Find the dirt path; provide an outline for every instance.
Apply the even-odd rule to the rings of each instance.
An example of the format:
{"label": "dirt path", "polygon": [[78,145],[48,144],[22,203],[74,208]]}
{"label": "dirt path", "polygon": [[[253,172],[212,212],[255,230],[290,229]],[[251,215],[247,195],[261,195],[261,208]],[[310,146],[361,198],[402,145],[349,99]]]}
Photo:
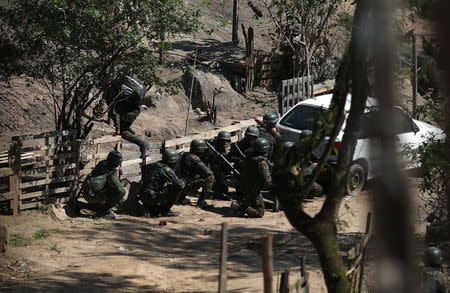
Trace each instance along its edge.
{"label": "dirt path", "polygon": [[[173,210],[180,211],[180,216],[176,218],[147,219],[121,215],[115,220],[103,220],[83,218],[68,219],[63,216],[55,217],[54,212],[36,211],[25,212],[19,217],[0,216],[0,222],[7,224],[10,238],[23,239],[29,243],[24,246],[10,245],[7,253],[0,257],[0,286],[7,292],[112,292],[211,292],[217,292],[221,222],[229,223],[228,292],[261,292],[263,287],[260,239],[265,232],[274,233],[274,269],[278,274],[287,267],[298,267],[302,256],[307,256],[306,263],[311,283],[311,292],[326,292],[317,256],[309,241],[293,230],[282,212],[274,213],[268,210],[262,219],[242,219],[228,216],[230,202],[215,201],[216,208],[214,212],[207,212],[192,206],[175,206]],[[350,225],[339,233],[339,239],[344,251],[349,249],[357,241],[359,232],[364,230],[365,217],[368,209],[368,193],[364,192],[361,196],[351,198],[342,208],[342,218]],[[316,213],[323,199],[317,198],[305,204],[309,213]],[[40,237],[43,231],[50,233],[48,237]],[[160,226],[161,220],[167,221],[167,225]]]}

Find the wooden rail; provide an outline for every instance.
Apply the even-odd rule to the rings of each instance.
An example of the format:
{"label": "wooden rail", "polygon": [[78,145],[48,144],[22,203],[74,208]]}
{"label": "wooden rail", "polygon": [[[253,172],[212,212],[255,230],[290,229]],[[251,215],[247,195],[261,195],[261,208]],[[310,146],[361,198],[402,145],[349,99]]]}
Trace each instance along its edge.
{"label": "wooden rail", "polygon": [[8,177],[9,191],[0,194],[0,201],[9,201],[13,215],[17,215],[21,210],[32,207],[39,206],[42,199],[66,197],[75,190],[78,184],[79,174],[78,168],[80,141],[76,139],[76,130],[65,130],[19,136],[13,137],[8,151],[0,152],[0,164],[8,164],[7,168],[0,168],[0,177]]}

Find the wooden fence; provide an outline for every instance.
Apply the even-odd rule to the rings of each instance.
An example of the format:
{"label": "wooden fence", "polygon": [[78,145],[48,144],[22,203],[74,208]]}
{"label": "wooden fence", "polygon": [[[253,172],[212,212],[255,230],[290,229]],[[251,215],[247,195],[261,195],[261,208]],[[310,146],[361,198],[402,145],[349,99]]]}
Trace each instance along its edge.
{"label": "wooden fence", "polygon": [[[80,155],[80,141],[76,139],[76,131],[72,130],[65,131],[49,132],[33,135],[26,135],[13,137],[9,151],[2,153],[2,160],[0,160],[0,200],[3,201],[2,209],[11,209],[14,215],[18,214],[20,210],[37,207],[43,203],[55,200],[62,197],[66,197],[76,190],[78,185],[79,173],[78,163]],[[4,204],[9,202],[9,207]]]}
{"label": "wooden fence", "polygon": [[314,80],[312,76],[307,76],[305,77],[294,78],[282,81],[281,93],[279,95],[279,111],[282,115],[286,113],[289,109],[293,107],[299,102],[305,99],[309,98],[314,97],[314,95],[320,94],[334,89],[335,80],[328,80],[318,84],[314,84]]}
{"label": "wooden fence", "polygon": [[347,276],[349,280],[351,292],[362,292],[362,284],[364,272],[364,264],[366,251],[366,247],[370,239],[373,234],[371,228],[371,213],[369,212],[367,216],[366,225],[366,230],[364,235],[357,245],[351,249],[347,253],[348,269]]}
{"label": "wooden fence", "polygon": [[134,144],[126,142],[119,136],[105,136],[82,141],[75,138],[76,131],[72,130],[56,132],[50,132],[33,135],[26,135],[13,138],[10,149],[0,152],[0,214],[5,214],[12,211],[15,216],[22,210],[36,207],[53,202],[58,199],[65,198],[78,191],[79,184],[92,170],[99,161],[105,159],[110,151],[117,150],[122,152],[124,159],[122,166],[121,178],[126,178],[131,181],[139,181],[141,177],[141,166],[155,162],[161,159],[161,151],[166,148],[172,148],[178,151],[188,151],[190,142],[195,138],[212,139],[221,131],[227,130],[232,134],[231,141],[236,142],[240,139],[248,126],[257,124],[253,119],[245,121],[241,121],[229,126],[210,131],[164,141],[163,143],[151,143],[148,155],[144,160],[140,158],[139,148]]}
{"label": "wooden fence", "polygon": [[313,76],[306,76],[302,77],[294,78],[282,81],[281,96],[281,109],[280,107],[281,115],[285,113],[296,104],[302,100],[313,96],[314,85],[314,81]]}
{"label": "wooden fence", "polygon": [[[273,244],[272,246],[273,236],[271,233],[265,233],[261,239],[263,274],[264,289],[264,293],[272,293],[274,288],[273,283]],[[309,293],[308,273],[306,272],[305,257],[301,257],[300,269],[301,277],[298,279],[291,283],[289,277],[292,270],[287,268],[281,274],[281,279],[278,291],[280,293]],[[221,241],[220,248],[220,262],[218,292],[223,293],[227,292],[227,240],[228,238],[227,233],[228,227],[226,223],[222,223]]]}

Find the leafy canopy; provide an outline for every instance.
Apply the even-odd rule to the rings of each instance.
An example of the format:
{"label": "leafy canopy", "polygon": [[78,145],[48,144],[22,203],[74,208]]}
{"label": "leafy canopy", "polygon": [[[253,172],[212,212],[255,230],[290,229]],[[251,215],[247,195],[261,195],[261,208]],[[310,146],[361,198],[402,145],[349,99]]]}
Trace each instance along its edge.
{"label": "leafy canopy", "polygon": [[158,81],[156,69],[158,65],[155,56],[154,47],[167,49],[166,40],[177,33],[191,33],[201,26],[198,13],[181,0],[134,0],[130,1],[112,0],[13,0],[1,5],[0,12],[2,23],[0,30],[0,48],[8,57],[1,61],[0,74],[5,80],[12,75],[24,73],[36,78],[46,85],[55,102],[55,119],[56,129],[75,128],[82,130],[82,114],[97,101],[104,88],[113,75],[119,73],[132,75],[141,79],[148,85]]}

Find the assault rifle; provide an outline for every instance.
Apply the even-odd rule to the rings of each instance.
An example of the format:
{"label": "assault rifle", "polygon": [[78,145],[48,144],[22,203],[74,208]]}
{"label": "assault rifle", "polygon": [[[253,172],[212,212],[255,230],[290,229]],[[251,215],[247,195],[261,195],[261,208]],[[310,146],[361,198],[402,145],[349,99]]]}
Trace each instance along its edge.
{"label": "assault rifle", "polygon": [[207,141],[205,141],[206,144],[208,148],[212,150],[215,154],[221,158],[223,162],[225,162],[232,170],[236,175],[240,175],[240,172],[235,168],[234,167],[223,155],[219,152]]}

